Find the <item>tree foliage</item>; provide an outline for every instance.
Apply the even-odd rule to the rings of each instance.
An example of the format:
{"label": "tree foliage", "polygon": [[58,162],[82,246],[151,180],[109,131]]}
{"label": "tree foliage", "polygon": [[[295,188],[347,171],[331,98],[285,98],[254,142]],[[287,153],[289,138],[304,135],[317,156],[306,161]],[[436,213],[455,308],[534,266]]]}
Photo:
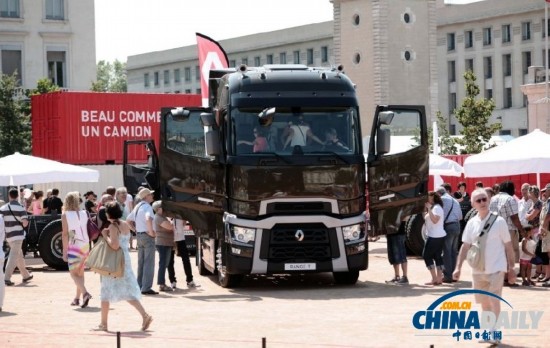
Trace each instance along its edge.
{"label": "tree foliage", "polygon": [[480,153],[484,148],[493,134],[502,128],[502,123],[488,124],[488,121],[495,107],[494,99],[476,98],[480,93],[479,87],[476,83],[476,76],[472,71],[468,71],[463,74],[465,80],[466,96],[463,100],[461,106],[454,111],[455,115],[458,121],[464,128],[459,132],[464,137],[461,139],[456,139],[456,142],[464,147],[464,152],[470,154]]}
{"label": "tree foliage", "polygon": [[18,95],[18,85],[17,72],[11,75],[0,74],[0,158],[18,152],[25,154],[30,154],[31,148],[31,137],[30,118],[28,112],[27,100]]}
{"label": "tree foliage", "polygon": [[127,92],[127,82],[126,63],[115,60],[113,63],[102,60],[97,65],[97,80],[92,83],[91,91],[102,92]]}

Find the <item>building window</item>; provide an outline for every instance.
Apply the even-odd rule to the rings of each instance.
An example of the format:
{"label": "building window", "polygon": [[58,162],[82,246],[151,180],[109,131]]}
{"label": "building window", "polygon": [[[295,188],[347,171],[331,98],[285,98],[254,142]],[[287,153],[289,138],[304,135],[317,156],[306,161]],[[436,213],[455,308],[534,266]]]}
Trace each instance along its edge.
{"label": "building window", "polygon": [[66,59],[66,53],[61,51],[51,51],[47,53],[48,77],[52,82],[52,83],[60,87],[66,87]]}
{"label": "building window", "polygon": [[195,79],[196,81],[200,81],[201,79],[201,74],[200,67],[201,66],[197,65],[195,67]]}
{"label": "building window", "polygon": [[170,81],[170,77],[169,70],[164,70],[163,74],[164,80],[164,86],[169,85]]}
{"label": "building window", "polygon": [[20,50],[16,50],[2,49],[0,51],[1,55],[0,56],[1,67],[0,73],[10,76],[17,72],[18,85],[22,80],[22,53]]}
{"label": "building window", "polygon": [[524,129],[520,128],[519,130],[518,128],[518,135],[520,136],[527,135],[528,133],[528,129]]}
{"label": "building window", "polygon": [[522,22],[521,26],[522,38],[523,41],[530,40],[531,38],[531,22]]}
{"label": "building window", "polygon": [[527,52],[522,52],[522,71],[524,75],[528,73],[528,69],[532,64],[531,56],[531,52],[529,51],[525,51]]}
{"label": "building window", "polygon": [[457,106],[457,97],[456,93],[450,93],[449,96],[449,114],[454,114],[454,112]]}
{"label": "building window", "polygon": [[511,135],[511,130],[502,129],[499,131],[499,135]]}
{"label": "building window", "polygon": [[474,72],[474,60],[473,58],[471,59],[466,59],[465,62],[465,69],[466,71],[470,71]]}
{"label": "building window", "polygon": [[512,106],[512,88],[505,88],[504,93],[504,103],[503,107],[506,108],[511,108]]}
{"label": "building window", "polygon": [[266,60],[267,64],[273,64],[273,55],[271,54],[267,54],[266,56]]}
{"label": "building window", "polygon": [[483,44],[484,46],[488,46],[492,44],[492,28],[488,27],[483,29]]}
{"label": "building window", "polygon": [[313,65],[313,49],[307,49],[307,65]]}
{"label": "building window", "polygon": [[512,70],[511,54],[506,54],[504,55],[503,56],[503,72],[504,76],[511,76]]}
{"label": "building window", "polygon": [[455,65],[456,67],[455,61],[449,61],[448,64],[448,72],[449,82],[455,82],[456,80],[456,72]]}
{"label": "building window", "polygon": [[192,90],[191,92],[191,89],[185,89],[185,94],[191,94]]}
{"label": "building window", "polygon": [[453,33],[448,33],[447,36],[447,50],[450,51],[454,51],[455,49],[455,34]]}
{"label": "building window", "polygon": [[321,49],[321,62],[324,63],[328,62],[328,46],[322,46]]}
{"label": "building window", "polygon": [[150,77],[149,73],[145,73],[144,76],[144,87],[148,88],[150,85]]}
{"label": "building window", "polygon": [[507,24],[502,26],[502,41],[503,43],[507,43],[511,42],[512,37],[511,34],[511,25],[509,24]]}
{"label": "building window", "polygon": [[550,30],[550,20],[547,22],[546,23],[547,25],[546,26],[544,25],[545,21],[543,17],[542,22],[542,37],[546,37],[546,31],[547,33],[549,28]]}
{"label": "building window", "polygon": [[248,65],[248,58],[242,58],[242,60],[241,60],[243,65]]}
{"label": "building window", "polygon": [[20,18],[20,4],[19,0],[0,0],[0,17],[9,18]]}
{"label": "building window", "polygon": [[200,94],[199,95],[203,92],[201,92],[201,88],[197,88],[196,90],[196,94]]}
{"label": "building window", "polygon": [[154,72],[154,85],[155,87],[159,86],[159,72]]}
{"label": "building window", "polygon": [[236,67],[236,60],[230,60],[229,63],[229,67]]}
{"label": "building window", "polygon": [[451,124],[450,127],[449,131],[450,135],[456,135],[456,126],[455,124]]}
{"label": "building window", "polygon": [[493,97],[493,90],[491,89],[486,89],[485,92],[485,96],[484,94],[485,99],[492,99]]}
{"label": "building window", "polygon": [[484,57],[484,77],[487,79],[492,78],[492,57]]}
{"label": "building window", "polygon": [[279,63],[281,64],[285,64],[287,63],[286,58],[286,52],[281,52],[279,55]]}
{"label": "building window", "polygon": [[181,81],[181,71],[178,67],[178,69],[174,69],[174,82],[176,83],[180,83]]}
{"label": "building window", "polygon": [[293,52],[293,63],[296,64],[300,64],[300,52],[301,51],[297,50]]}
{"label": "building window", "polygon": [[64,14],[64,0],[46,0],[46,14],[45,18],[49,20],[63,20],[65,19]]}
{"label": "building window", "polygon": [[184,72],[184,76],[185,82],[190,82],[191,80],[191,68],[189,67],[185,67]]}
{"label": "building window", "polygon": [[548,55],[544,53],[546,53],[545,49],[544,51],[543,49],[542,54],[543,66],[547,66],[547,62],[546,64],[548,56]]}
{"label": "building window", "polygon": [[259,67],[261,64],[261,58],[259,56],[255,56],[257,57],[254,57],[254,66]]}
{"label": "building window", "polygon": [[466,30],[464,36],[465,40],[465,48],[469,48],[473,47],[473,31],[471,30],[467,31]]}

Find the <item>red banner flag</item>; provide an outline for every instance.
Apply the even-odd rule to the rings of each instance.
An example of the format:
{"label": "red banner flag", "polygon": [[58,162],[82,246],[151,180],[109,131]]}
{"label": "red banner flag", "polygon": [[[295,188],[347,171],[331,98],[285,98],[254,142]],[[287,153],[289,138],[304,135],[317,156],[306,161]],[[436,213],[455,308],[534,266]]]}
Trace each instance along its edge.
{"label": "red banner flag", "polygon": [[219,43],[209,37],[199,33],[196,33],[200,72],[201,76],[201,91],[202,103],[204,107],[208,106],[208,93],[209,95],[208,87],[209,71],[213,69],[223,69],[228,68],[228,59],[225,52]]}

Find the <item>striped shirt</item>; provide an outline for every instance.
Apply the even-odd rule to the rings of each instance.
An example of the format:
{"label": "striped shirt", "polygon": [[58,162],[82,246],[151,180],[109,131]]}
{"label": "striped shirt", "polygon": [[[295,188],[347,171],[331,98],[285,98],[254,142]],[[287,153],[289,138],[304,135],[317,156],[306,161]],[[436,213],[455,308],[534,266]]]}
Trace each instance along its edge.
{"label": "striped shirt", "polygon": [[[18,240],[23,240],[25,237],[25,232],[20,222],[24,220],[28,220],[27,213],[24,207],[17,201],[14,200],[0,207],[0,214],[3,216],[5,229],[6,239],[9,243],[10,242]],[[9,211],[11,206],[11,212]]]}

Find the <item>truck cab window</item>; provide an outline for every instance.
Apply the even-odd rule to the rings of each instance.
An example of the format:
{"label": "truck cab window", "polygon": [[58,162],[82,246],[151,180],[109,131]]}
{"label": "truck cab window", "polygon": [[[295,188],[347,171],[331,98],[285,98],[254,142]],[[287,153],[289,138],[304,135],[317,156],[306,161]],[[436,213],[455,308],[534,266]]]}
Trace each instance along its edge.
{"label": "truck cab window", "polygon": [[201,123],[199,114],[192,114],[190,117],[184,120],[176,119],[170,116],[167,117],[165,122],[166,148],[179,153],[199,157],[206,157],[205,152],[205,146],[204,129]]}
{"label": "truck cab window", "polygon": [[391,146],[389,154],[394,154],[406,152],[420,145],[418,140],[420,133],[420,126],[421,122],[420,115],[417,111],[403,110],[394,111],[394,117],[390,125],[382,125],[380,129],[389,129],[391,136]]}
{"label": "truck cab window", "polygon": [[298,109],[288,108],[277,108],[271,122],[261,126],[258,115],[266,108],[234,108],[231,112],[231,139],[233,146],[233,154],[240,155],[263,153],[275,153],[279,155],[290,155],[295,154],[298,148],[300,154],[327,152],[335,152],[345,154],[358,154],[358,122],[356,108],[336,107],[303,107]]}

